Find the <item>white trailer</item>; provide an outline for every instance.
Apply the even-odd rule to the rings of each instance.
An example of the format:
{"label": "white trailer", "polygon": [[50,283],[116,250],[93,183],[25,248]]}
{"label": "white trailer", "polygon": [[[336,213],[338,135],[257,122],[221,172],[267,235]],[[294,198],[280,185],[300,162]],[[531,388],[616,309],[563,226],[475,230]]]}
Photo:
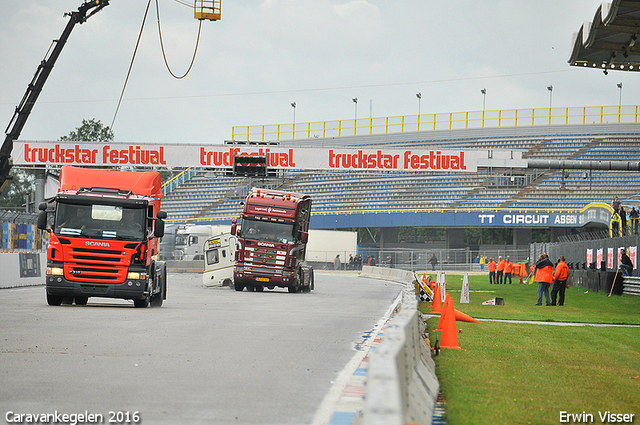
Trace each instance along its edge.
{"label": "white trailer", "polygon": [[204,243],[202,250],[204,253],[204,260],[205,266],[203,276],[203,285],[211,287],[214,286],[229,286],[233,287],[233,269],[235,257],[236,241],[236,237],[227,232],[221,233],[207,239]]}

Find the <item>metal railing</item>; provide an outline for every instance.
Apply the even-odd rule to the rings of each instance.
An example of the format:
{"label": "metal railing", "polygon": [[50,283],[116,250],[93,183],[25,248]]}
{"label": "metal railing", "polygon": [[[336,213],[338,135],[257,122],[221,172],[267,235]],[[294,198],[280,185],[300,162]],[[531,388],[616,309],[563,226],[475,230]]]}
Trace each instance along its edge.
{"label": "metal railing", "polygon": [[188,181],[202,169],[193,167],[187,169],[181,173],[171,179],[162,185],[162,192],[164,196],[166,196],[173,191]]}
{"label": "metal railing", "polygon": [[306,139],[409,132],[494,127],[508,127],[548,125],[623,123],[638,123],[639,106],[631,105],[610,106],[562,107],[514,109],[420,114],[372,118],[362,118],[309,122],[261,125],[232,126],[232,140],[245,141],[260,141]]}

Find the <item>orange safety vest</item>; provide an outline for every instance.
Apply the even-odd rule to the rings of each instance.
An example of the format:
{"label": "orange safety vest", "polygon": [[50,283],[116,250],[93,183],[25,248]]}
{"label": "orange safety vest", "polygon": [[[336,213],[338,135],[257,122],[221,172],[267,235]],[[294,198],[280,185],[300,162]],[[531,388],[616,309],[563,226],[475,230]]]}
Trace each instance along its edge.
{"label": "orange safety vest", "polygon": [[505,261],[503,260],[499,260],[497,266],[497,270],[499,271],[503,271],[505,266]]}
{"label": "orange safety vest", "polygon": [[495,272],[496,270],[496,265],[495,261],[490,261],[488,264],[488,268],[490,272]]}
{"label": "orange safety vest", "polygon": [[535,281],[539,283],[549,283],[549,284],[553,282],[553,274],[554,268],[551,266],[547,266],[542,268],[537,269],[535,277]]}
{"label": "orange safety vest", "polygon": [[569,269],[566,263],[562,261],[560,261],[557,265],[554,272],[554,280],[562,281],[566,281],[568,277],[569,271]]}
{"label": "orange safety vest", "polygon": [[505,274],[510,273],[512,273],[513,267],[513,263],[509,262],[506,262],[504,268],[504,272]]}

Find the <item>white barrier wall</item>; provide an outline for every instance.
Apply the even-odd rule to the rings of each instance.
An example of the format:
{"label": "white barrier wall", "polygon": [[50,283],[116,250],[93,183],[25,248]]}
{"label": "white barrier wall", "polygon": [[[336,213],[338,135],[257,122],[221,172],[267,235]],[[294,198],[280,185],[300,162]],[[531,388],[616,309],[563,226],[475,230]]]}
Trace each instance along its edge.
{"label": "white barrier wall", "polygon": [[46,265],[46,253],[30,253],[2,252],[0,255],[0,288],[16,287],[38,285],[44,285],[45,281]]}
{"label": "white barrier wall", "polygon": [[418,304],[413,283],[415,278],[412,272],[396,269],[372,267],[363,267],[362,276],[405,283],[400,311],[385,325],[382,341],[370,355],[367,373],[365,404],[362,416],[362,425],[402,425],[408,423],[431,424],[439,390],[439,383],[436,376],[435,365],[431,357],[430,348],[423,337],[425,326],[417,309]]}

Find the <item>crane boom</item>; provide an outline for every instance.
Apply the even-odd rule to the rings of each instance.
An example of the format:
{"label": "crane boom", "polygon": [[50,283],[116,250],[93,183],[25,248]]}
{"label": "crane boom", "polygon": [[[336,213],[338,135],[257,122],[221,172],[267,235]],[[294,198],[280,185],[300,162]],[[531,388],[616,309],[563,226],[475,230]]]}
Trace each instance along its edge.
{"label": "crane boom", "polygon": [[82,24],[90,17],[108,5],[110,0],[93,0],[84,2],[75,12],[66,13],[70,18],[59,39],[53,41],[51,46],[39,66],[20,103],[16,108],[14,114],[5,131],[6,137],[0,149],[0,193],[10,177],[9,174],[12,166],[10,160],[14,140],[18,139],[36,101],[56,61],[76,24]]}

